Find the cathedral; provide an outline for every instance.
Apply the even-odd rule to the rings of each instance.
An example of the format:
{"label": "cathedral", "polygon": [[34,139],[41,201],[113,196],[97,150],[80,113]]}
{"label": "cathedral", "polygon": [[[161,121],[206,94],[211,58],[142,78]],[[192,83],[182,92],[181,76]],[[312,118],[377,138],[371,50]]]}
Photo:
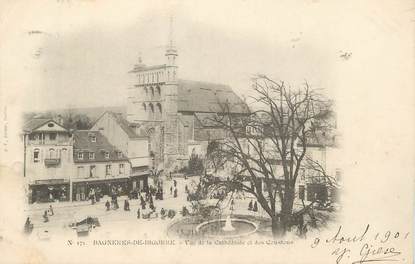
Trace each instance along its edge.
{"label": "cathedral", "polygon": [[134,81],[128,89],[127,108],[127,120],[131,127],[147,133],[149,137],[149,149],[154,167],[168,171],[176,171],[184,166],[192,153],[203,154],[210,140],[218,139],[220,135],[218,129],[209,124],[210,117],[221,112],[220,102],[225,102],[231,105],[232,114],[247,114],[248,108],[244,101],[227,85],[189,80],[183,80],[179,78],[178,52],[171,39],[165,51],[166,64],[148,66],[142,63],[141,58],[130,72]]}

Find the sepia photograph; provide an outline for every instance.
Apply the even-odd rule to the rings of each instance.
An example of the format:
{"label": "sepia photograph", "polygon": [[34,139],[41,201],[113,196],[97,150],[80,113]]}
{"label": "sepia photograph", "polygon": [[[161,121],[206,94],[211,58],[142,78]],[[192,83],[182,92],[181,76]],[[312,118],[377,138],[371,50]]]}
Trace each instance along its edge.
{"label": "sepia photograph", "polygon": [[415,7],[413,1],[326,1],[322,0],[286,1],[157,1],[153,3],[140,1],[49,0],[45,1],[5,1],[0,4],[0,58],[1,136],[0,173],[2,209],[0,215],[0,263],[351,263],[412,263],[413,257],[415,128],[414,59],[413,27]]}

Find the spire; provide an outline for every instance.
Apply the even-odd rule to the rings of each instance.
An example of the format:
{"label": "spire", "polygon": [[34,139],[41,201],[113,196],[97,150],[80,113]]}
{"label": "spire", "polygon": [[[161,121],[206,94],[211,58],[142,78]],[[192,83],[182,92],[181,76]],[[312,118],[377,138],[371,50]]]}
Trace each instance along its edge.
{"label": "spire", "polygon": [[173,48],[173,18],[174,17],[170,16],[169,32],[169,48]]}
{"label": "spire", "polygon": [[174,17],[170,16],[169,34],[169,38],[167,47],[165,55],[167,58],[169,67],[170,66],[175,66],[175,62],[176,58],[178,55],[176,47],[174,46],[173,35],[173,18]]}

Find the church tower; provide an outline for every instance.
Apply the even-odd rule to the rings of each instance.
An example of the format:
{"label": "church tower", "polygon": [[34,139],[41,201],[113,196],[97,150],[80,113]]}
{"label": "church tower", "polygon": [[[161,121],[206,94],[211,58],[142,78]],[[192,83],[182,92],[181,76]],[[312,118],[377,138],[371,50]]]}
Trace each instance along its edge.
{"label": "church tower", "polygon": [[177,61],[178,53],[173,41],[173,21],[170,17],[170,25],[169,36],[165,52],[165,63],[160,65],[154,65],[146,66],[142,61],[140,56],[138,62],[130,72],[133,78],[132,83],[128,89],[127,115],[127,119],[129,123],[145,129],[150,138],[150,154],[154,161],[154,165],[158,167],[162,165],[167,172],[174,168],[179,154],[178,119],[178,70]]}
{"label": "church tower", "polygon": [[164,126],[163,130],[164,138],[164,164],[166,169],[173,167],[178,155],[178,146],[179,142],[178,137],[178,88],[178,72],[177,59],[178,53],[173,41],[173,19],[170,17],[170,22],[169,41],[167,46],[165,55],[166,57],[166,81],[163,87],[164,95],[164,116],[163,120]]}

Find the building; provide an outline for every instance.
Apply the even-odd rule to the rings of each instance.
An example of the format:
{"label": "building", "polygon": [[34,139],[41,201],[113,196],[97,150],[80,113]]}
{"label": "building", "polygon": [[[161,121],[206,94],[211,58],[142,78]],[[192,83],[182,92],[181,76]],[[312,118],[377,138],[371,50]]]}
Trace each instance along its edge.
{"label": "building", "polygon": [[[116,189],[119,195],[127,195],[133,190],[146,190],[148,186],[149,166],[148,139],[143,135],[138,136],[130,131],[126,139],[121,136],[127,131],[121,128],[119,122],[110,123],[106,118],[102,118],[95,124],[100,130],[90,130],[70,131],[57,122],[51,119],[35,118],[25,124],[23,130],[24,152],[24,174],[26,182],[29,203],[40,202],[67,201],[82,201],[88,199],[89,192],[93,189],[103,195],[109,195],[112,189]],[[113,145],[102,133],[108,134],[112,141],[116,142],[117,146]],[[107,117],[117,117],[111,114]]]}
{"label": "building", "polygon": [[147,180],[149,173],[149,168],[154,168],[154,155],[151,154],[149,150],[149,139],[144,127],[136,125],[132,127],[121,114],[108,111],[100,116],[91,129],[92,130],[98,131],[107,138],[109,143],[113,145],[123,153],[128,158],[131,168],[130,176],[132,184],[132,188],[136,188],[141,189],[147,186]]}
{"label": "building", "polygon": [[207,135],[201,131],[206,127],[201,126],[200,119],[207,114],[217,114],[223,112],[222,103],[228,103],[232,114],[245,114],[248,110],[247,105],[227,85],[179,79],[179,67],[177,63],[178,52],[171,40],[165,53],[166,64],[151,66],[147,66],[142,63],[141,59],[130,72],[133,79],[133,85],[128,88],[127,103],[127,120],[130,127],[140,127],[146,131],[149,137],[150,144],[149,149],[153,157],[156,166],[163,166],[166,171],[173,171],[183,167],[191,154],[191,150],[201,148],[200,143],[208,140]]}
{"label": "building", "polygon": [[324,201],[329,200],[335,202],[339,201],[339,193],[342,183],[341,175],[342,175],[341,165],[338,158],[340,155],[341,150],[338,145],[338,137],[334,132],[326,134],[328,132],[319,132],[315,138],[310,138],[307,147],[307,153],[301,173],[301,177],[300,188],[305,190],[304,196],[309,201],[316,199]]}
{"label": "building", "polygon": [[73,139],[70,131],[57,122],[51,119],[36,118],[27,122],[23,128],[24,156],[24,175],[26,182],[29,203],[37,202],[62,201],[66,201],[70,200],[70,181],[73,169]]}

